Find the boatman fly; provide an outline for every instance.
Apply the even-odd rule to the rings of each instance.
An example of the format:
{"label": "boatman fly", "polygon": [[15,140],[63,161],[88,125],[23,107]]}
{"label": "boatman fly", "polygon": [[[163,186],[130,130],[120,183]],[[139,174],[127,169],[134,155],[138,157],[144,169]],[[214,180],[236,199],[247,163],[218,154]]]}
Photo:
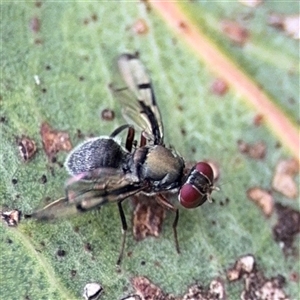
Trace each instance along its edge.
{"label": "boatman fly", "polygon": [[[109,202],[116,202],[118,206],[122,225],[122,242],[117,264],[120,265],[122,259],[126,237],[127,224],[122,205],[123,200],[138,193],[143,193],[147,195],[154,195],[158,204],[175,212],[173,227],[176,248],[179,253],[179,248],[176,229],[180,211],[169,202],[164,193],[171,191],[178,192],[178,198],[181,205],[186,208],[196,208],[211,198],[211,192],[215,189],[213,171],[209,164],[200,161],[186,173],[184,159],[173,150],[166,147],[164,143],[163,124],[156,101],[150,78],[137,55],[129,54],[122,54],[118,59],[118,68],[123,81],[123,86],[111,85],[112,92],[122,105],[122,113],[128,124],[121,126],[112,132],[110,136],[102,136],[85,141],[73,149],[66,159],[65,166],[71,177],[66,184],[66,196],[53,202],[42,209],[28,216],[42,220],[47,220],[78,212],[84,212],[101,206]],[[127,137],[124,147],[119,141],[117,137],[123,130],[127,130]],[[135,132],[133,125],[141,130],[141,136],[139,145],[134,138]]]}

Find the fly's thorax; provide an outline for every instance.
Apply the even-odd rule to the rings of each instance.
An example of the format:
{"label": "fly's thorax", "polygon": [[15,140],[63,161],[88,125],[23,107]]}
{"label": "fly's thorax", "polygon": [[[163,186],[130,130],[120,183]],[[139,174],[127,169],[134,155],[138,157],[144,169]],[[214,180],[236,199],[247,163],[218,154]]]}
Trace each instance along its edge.
{"label": "fly's thorax", "polygon": [[143,147],[136,150],[134,154],[134,160],[138,171],[139,177],[141,181],[146,180],[151,184],[155,191],[160,191],[172,189],[177,187],[180,185],[182,174],[183,174],[184,164],[182,157],[181,157],[171,150],[160,145]]}

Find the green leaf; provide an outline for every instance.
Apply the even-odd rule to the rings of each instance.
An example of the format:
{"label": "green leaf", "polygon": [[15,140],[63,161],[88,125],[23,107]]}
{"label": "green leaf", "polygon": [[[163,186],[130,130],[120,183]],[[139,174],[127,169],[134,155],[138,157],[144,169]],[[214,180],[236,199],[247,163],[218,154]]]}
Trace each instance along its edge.
{"label": "green leaf", "polygon": [[[84,140],[78,134],[78,128],[86,136],[107,135],[124,122],[119,103],[113,98],[108,86],[114,79],[114,59],[121,53],[139,51],[142,60],[150,72],[163,118],[167,145],[171,145],[187,160],[213,160],[220,166],[221,174],[219,182],[222,191],[213,194],[215,202],[193,210],[180,209],[178,237],[182,252],[179,256],[175,250],[172,230],[173,214],[168,213],[161,236],[136,243],[131,233],[132,206],[128,200],[125,205],[129,231],[121,273],[116,273],[115,266],[121,240],[120,221],[116,204],[107,205],[99,210],[50,223],[23,220],[17,228],[9,228],[1,223],[1,298],[8,299],[81,299],[83,288],[87,282],[100,282],[104,289],[103,299],[118,299],[133,292],[129,280],[136,275],[146,276],[167,293],[183,295],[195,280],[207,285],[216,276],[225,278],[225,272],[239,256],[252,252],[267,276],[283,275],[288,279],[291,273],[299,270],[299,260],[292,256],[286,258],[272,236],[272,227],[277,219],[274,214],[269,220],[246,196],[247,189],[254,186],[270,189],[273,173],[278,159],[290,156],[284,144],[278,148],[278,140],[264,125],[254,126],[253,121],[257,113],[247,106],[238,92],[232,89],[222,97],[213,94],[210,88],[215,76],[180,37],[174,34],[154,9],[141,2],[31,2],[6,2],[1,4],[1,114],[1,137],[0,194],[2,209],[19,209],[24,213],[30,213],[48,203],[47,196],[54,200],[63,196],[67,172],[56,163],[51,163],[44,152],[40,132],[41,123],[47,122],[55,129],[69,132],[73,146]],[[250,78],[264,89],[275,104],[295,123],[299,122],[299,66],[299,43],[266,23],[269,12],[292,14],[299,11],[297,4],[269,1],[254,9],[248,8],[239,3],[201,2],[180,4],[190,21],[197,26]],[[242,47],[234,45],[223,35],[218,26],[222,19],[241,20],[251,33],[251,42]],[[268,145],[265,159],[254,160],[238,152],[237,140],[253,143],[262,140]],[[24,163],[19,154],[17,139],[23,135],[33,138],[39,150],[30,162]],[[238,284],[225,284],[230,299],[238,299],[243,286]],[[297,208],[300,203],[274,192],[275,201]],[[101,120],[101,111],[106,108],[114,109],[116,116],[113,121]],[[140,18],[149,26],[146,34],[138,34],[133,27]],[[294,300],[300,289],[295,282],[289,282],[285,290]],[[62,164],[67,153],[59,152],[56,159]],[[46,184],[40,179],[44,174],[47,178]],[[230,203],[222,205],[227,197]]]}

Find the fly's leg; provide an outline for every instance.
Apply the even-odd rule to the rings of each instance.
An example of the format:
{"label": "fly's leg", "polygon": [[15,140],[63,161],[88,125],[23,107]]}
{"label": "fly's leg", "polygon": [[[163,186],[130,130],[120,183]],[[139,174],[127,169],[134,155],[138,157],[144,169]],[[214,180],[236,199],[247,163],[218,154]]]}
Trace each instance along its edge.
{"label": "fly's leg", "polygon": [[118,269],[119,269],[123,256],[126,239],[127,228],[127,224],[125,215],[122,207],[122,203],[120,202],[118,202],[118,207],[121,220],[122,226],[122,239],[120,251],[118,259],[116,264],[117,268]]}
{"label": "fly's leg", "polygon": [[112,138],[116,137],[119,134],[124,130],[128,128],[128,131],[125,144],[125,148],[130,152],[132,151],[132,146],[136,146],[136,141],[134,141],[135,131],[133,126],[128,124],[126,124],[119,127],[112,132],[110,136]]}
{"label": "fly's leg", "polygon": [[161,206],[167,209],[171,210],[175,212],[175,216],[172,227],[174,236],[175,245],[177,253],[180,253],[179,243],[178,241],[177,232],[177,228],[179,217],[179,212],[178,208],[174,207],[162,194],[158,194],[156,200]]}
{"label": "fly's leg", "polygon": [[146,145],[147,141],[144,135],[143,136],[143,132],[141,135],[140,142],[140,147],[144,147]]}

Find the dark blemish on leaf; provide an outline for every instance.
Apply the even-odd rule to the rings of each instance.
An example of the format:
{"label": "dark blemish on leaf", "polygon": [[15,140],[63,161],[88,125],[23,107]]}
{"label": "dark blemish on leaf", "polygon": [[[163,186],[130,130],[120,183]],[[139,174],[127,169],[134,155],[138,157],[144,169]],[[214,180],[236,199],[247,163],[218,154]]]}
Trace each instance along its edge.
{"label": "dark blemish on leaf", "polygon": [[79,81],[84,81],[86,79],[82,76],[80,76],[79,79]]}
{"label": "dark blemish on leaf", "polygon": [[42,91],[44,93],[48,92],[47,91],[47,89],[46,88],[42,88],[41,92]]}
{"label": "dark blemish on leaf", "polygon": [[50,69],[51,71],[51,66],[50,65],[46,65],[45,69],[49,71]]}
{"label": "dark blemish on leaf", "polygon": [[56,256],[63,257],[66,255],[66,251],[62,249],[58,249],[60,250],[57,250],[56,254],[58,255]]}
{"label": "dark blemish on leaf", "polygon": [[292,272],[289,277],[290,281],[298,283],[300,282],[299,277],[300,279],[299,273],[297,272]]}
{"label": "dark blemish on leaf", "polygon": [[92,251],[92,247],[90,243],[88,241],[84,246],[84,247],[87,252],[91,252]]}
{"label": "dark blemish on leaf", "polygon": [[44,241],[41,241],[40,244],[42,247],[45,247],[46,245]]}
{"label": "dark blemish on leaf", "polygon": [[77,271],[73,269],[70,271],[71,277],[75,277],[77,275]]}
{"label": "dark blemish on leaf", "polygon": [[84,26],[85,25],[88,25],[89,23],[89,19],[87,18],[86,17],[83,21]]}
{"label": "dark blemish on leaf", "polygon": [[182,29],[184,31],[188,31],[188,27],[186,23],[182,21],[180,21],[178,25],[180,29]]}
{"label": "dark blemish on leaf", "polygon": [[278,149],[282,147],[281,143],[278,141],[277,141],[275,145],[275,148]]}
{"label": "dark blemish on leaf", "polygon": [[20,195],[18,194],[14,197],[17,199],[21,198],[20,197]]}
{"label": "dark blemish on leaf", "polygon": [[193,146],[191,149],[192,154],[193,153],[196,153],[196,148]]}
{"label": "dark blemish on leaf", "polygon": [[77,138],[79,139],[83,139],[85,137],[81,130],[79,129],[77,129]]}
{"label": "dark blemish on leaf", "polygon": [[115,117],[115,114],[113,110],[106,108],[108,109],[103,109],[101,113],[101,116],[102,120],[108,121],[112,121]]}
{"label": "dark blemish on leaf", "polygon": [[177,107],[179,111],[183,111],[183,106],[179,104],[178,106],[177,104]]}
{"label": "dark blemish on leaf", "polygon": [[37,45],[42,45],[43,43],[44,42],[40,39],[38,38],[34,40],[34,43]]}
{"label": "dark blemish on leaf", "polygon": [[144,261],[141,261],[141,265],[143,266],[146,265],[146,261],[142,260]]}
{"label": "dark blemish on leaf", "polygon": [[35,4],[36,7],[40,8],[42,4],[42,2],[40,1],[36,1]]}
{"label": "dark blemish on leaf", "polygon": [[47,178],[45,174],[43,174],[40,179],[41,180],[39,180],[41,184],[43,184],[47,183]]}
{"label": "dark blemish on leaf", "polygon": [[185,136],[186,136],[186,130],[184,128],[180,128],[182,129],[180,130],[182,135]]}
{"label": "dark blemish on leaf", "polygon": [[8,244],[12,244],[14,242],[9,238],[7,238],[6,241]]}
{"label": "dark blemish on leaf", "polygon": [[7,123],[7,118],[3,116],[1,116],[0,119],[0,123]]}
{"label": "dark blemish on leaf", "polygon": [[277,222],[273,228],[273,233],[275,241],[281,243],[284,253],[287,254],[293,253],[293,243],[296,235],[300,233],[300,215],[299,211],[293,209],[287,206],[285,206],[279,203],[275,203],[275,207],[278,217]]}
{"label": "dark blemish on leaf", "polygon": [[79,233],[79,229],[80,231],[79,226],[75,226],[73,229],[75,233]]}
{"label": "dark blemish on leaf", "polygon": [[92,21],[96,22],[98,19],[98,17],[95,13],[91,15],[91,17]]}
{"label": "dark blemish on leaf", "polygon": [[54,155],[51,159],[51,163],[56,163],[57,161],[56,155],[55,157]]}
{"label": "dark blemish on leaf", "polygon": [[18,182],[18,180],[14,178],[12,180],[12,184],[16,185]]}

